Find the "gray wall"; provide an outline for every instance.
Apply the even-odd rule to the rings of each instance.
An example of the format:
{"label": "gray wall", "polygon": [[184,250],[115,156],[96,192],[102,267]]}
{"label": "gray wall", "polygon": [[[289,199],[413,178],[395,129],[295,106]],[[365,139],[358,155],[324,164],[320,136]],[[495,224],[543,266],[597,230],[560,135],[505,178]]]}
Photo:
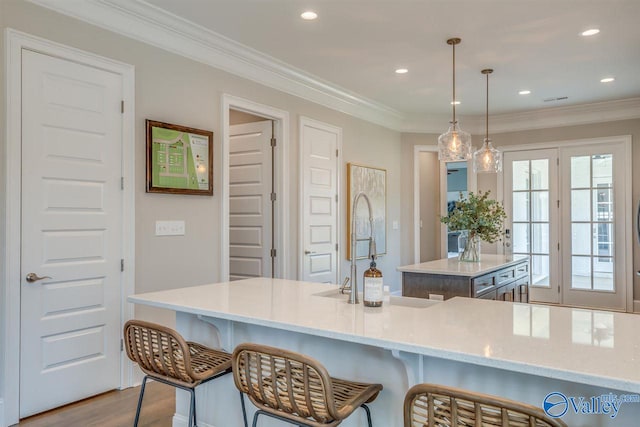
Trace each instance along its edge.
{"label": "gray wall", "polygon": [[[440,200],[440,167],[437,152],[419,152],[420,176],[420,218],[422,221],[422,227],[420,230],[420,261],[423,262],[434,260],[440,258],[440,253],[441,227],[439,210]],[[406,227],[412,228],[413,224],[406,224]]]}
{"label": "gray wall", "polygon": [[[400,221],[400,133],[367,122],[235,76],[228,73],[56,13],[21,0],[0,0],[2,28],[9,27],[136,66],[136,110],[135,115],[136,143],[136,279],[135,288],[137,293],[189,286],[218,281],[220,268],[221,154],[221,94],[227,93],[290,112],[290,160],[289,215],[291,229],[289,247],[291,270],[288,277],[297,277],[298,238],[298,123],[300,116],[306,116],[343,128],[342,199],[340,203],[342,227],[341,248],[346,247],[346,209],[345,190],[346,162],[353,162],[387,169],[387,216],[388,220],[387,239],[388,254],[380,258],[378,264],[385,276],[385,281],[395,289],[400,288],[400,275],[394,270],[400,263],[400,230],[392,230],[391,221]],[[145,193],[145,133],[144,122],[146,118],[214,131],[214,197],[159,194]],[[162,219],[181,219],[186,221],[186,236],[159,239],[154,234],[154,222]],[[173,313],[139,307],[136,316],[173,324]],[[341,260],[341,275],[348,275],[348,262]],[[0,148],[3,152],[6,146],[3,138]],[[0,178],[4,186],[5,177],[3,172]],[[189,257],[179,255],[189,253]]]}

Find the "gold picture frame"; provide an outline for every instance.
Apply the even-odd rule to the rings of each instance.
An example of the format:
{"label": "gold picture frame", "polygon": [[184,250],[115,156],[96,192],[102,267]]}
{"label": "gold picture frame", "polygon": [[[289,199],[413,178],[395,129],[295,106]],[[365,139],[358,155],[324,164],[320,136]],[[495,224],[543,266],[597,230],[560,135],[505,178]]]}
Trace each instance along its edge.
{"label": "gold picture frame", "polygon": [[[351,239],[352,207],[353,199],[359,192],[363,191],[371,201],[374,221],[374,237],[376,244],[377,255],[386,255],[386,169],[367,166],[354,163],[347,163],[347,239],[346,260],[351,259]],[[357,238],[368,238],[370,231],[370,226],[368,210],[365,201],[360,201],[356,211]],[[356,259],[367,259],[369,248],[368,241],[356,241]]]}
{"label": "gold picture frame", "polygon": [[148,193],[168,193],[172,194],[213,195],[213,132],[146,119],[146,126],[146,180]]}

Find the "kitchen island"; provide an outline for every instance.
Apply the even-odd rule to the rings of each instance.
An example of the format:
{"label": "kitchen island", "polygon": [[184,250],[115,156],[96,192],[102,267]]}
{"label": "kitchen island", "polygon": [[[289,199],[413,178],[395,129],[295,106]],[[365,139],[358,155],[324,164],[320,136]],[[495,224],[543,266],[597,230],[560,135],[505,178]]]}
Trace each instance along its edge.
{"label": "kitchen island", "polygon": [[[241,342],[257,342],[301,352],[318,359],[335,377],[382,383],[385,389],[371,406],[376,427],[401,427],[403,396],[412,384],[429,381],[502,396],[541,406],[546,395],[553,392],[588,399],[610,393],[617,395],[640,393],[640,317],[629,314],[459,298],[440,302],[395,296],[380,309],[347,304],[346,296],[338,293],[338,286],[285,280],[261,278],[192,287],[131,296],[129,302],[176,311],[176,328],[188,339],[231,350]],[[202,426],[231,427],[242,425],[240,407],[231,376],[198,387],[198,415]],[[571,427],[632,426],[640,417],[640,404],[624,403],[616,416],[574,414],[571,408],[563,418]],[[178,391],[174,426],[186,425],[187,397]],[[346,427],[365,426],[364,414],[358,412],[342,424]],[[282,425],[265,419],[261,427]]]}
{"label": "kitchen island", "polygon": [[410,297],[439,299],[444,300],[458,296],[506,301],[529,302],[530,269],[528,256],[519,255],[511,256],[505,255],[483,254],[480,262],[460,262],[457,257],[435,260],[422,263],[398,267],[398,271],[402,272],[402,295]]}

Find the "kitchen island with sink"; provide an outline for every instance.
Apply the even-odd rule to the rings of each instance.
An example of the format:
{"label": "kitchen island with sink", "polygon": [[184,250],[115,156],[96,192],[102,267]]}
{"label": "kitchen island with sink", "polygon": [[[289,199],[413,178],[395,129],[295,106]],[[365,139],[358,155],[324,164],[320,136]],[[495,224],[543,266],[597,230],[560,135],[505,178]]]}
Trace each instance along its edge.
{"label": "kitchen island with sink", "polygon": [[[375,426],[402,427],[402,400],[409,386],[421,382],[439,383],[502,396],[540,406],[548,393],[557,392],[567,396],[589,398],[604,395],[640,394],[640,386],[640,319],[638,315],[463,298],[455,298],[442,302],[395,297],[379,308],[370,308],[346,303],[347,296],[339,294],[338,286],[287,280],[258,278],[129,296],[129,302],[176,311],[176,329],[188,339],[231,350],[240,342],[257,342],[297,351],[318,359],[334,377],[381,383],[385,389],[371,406]],[[198,387],[198,414],[203,426],[229,427],[242,426],[240,406],[231,376]],[[570,408],[562,419],[573,427],[632,425],[640,418],[640,403],[624,403],[616,415],[577,414]],[[178,392],[174,426],[186,425],[187,397]],[[356,413],[341,425],[348,427],[365,425],[364,414]],[[280,425],[265,419],[261,426]],[[250,416],[254,409],[248,404]]]}

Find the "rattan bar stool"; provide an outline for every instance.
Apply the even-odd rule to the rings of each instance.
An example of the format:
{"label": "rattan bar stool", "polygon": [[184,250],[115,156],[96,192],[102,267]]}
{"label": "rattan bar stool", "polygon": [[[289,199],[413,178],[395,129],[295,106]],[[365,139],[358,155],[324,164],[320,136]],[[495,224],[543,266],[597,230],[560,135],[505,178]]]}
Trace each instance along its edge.
{"label": "rattan bar stool", "polygon": [[411,388],[406,395],[404,403],[404,427],[473,427],[477,426],[486,427],[567,427],[565,423],[560,420],[547,416],[542,409],[531,405],[495,396],[445,386],[430,384],[420,384]]}
{"label": "rattan bar stool", "polygon": [[373,426],[370,411],[366,404],[374,400],[382,389],[382,385],[354,382],[330,377],[326,369],[316,360],[301,354],[277,348],[254,344],[241,344],[233,351],[232,364],[235,384],[240,391],[247,394],[258,410],[254,416],[252,426],[256,426],[259,415],[264,415],[304,427],[332,427],[338,425],[359,407],[363,408],[366,412],[369,427]]}
{"label": "rattan bar stool", "polygon": [[[231,372],[231,354],[223,351],[209,348],[197,343],[187,341],[175,330],[154,323],[137,320],[131,320],[126,323],[124,329],[124,338],[127,355],[132,361],[136,362],[145,374],[141,388],[133,427],[137,427],[146,384],[148,378],[188,391],[190,394],[189,427],[196,426],[196,402],[195,387]],[[241,404],[246,427],[246,416],[243,396],[240,392]]]}

